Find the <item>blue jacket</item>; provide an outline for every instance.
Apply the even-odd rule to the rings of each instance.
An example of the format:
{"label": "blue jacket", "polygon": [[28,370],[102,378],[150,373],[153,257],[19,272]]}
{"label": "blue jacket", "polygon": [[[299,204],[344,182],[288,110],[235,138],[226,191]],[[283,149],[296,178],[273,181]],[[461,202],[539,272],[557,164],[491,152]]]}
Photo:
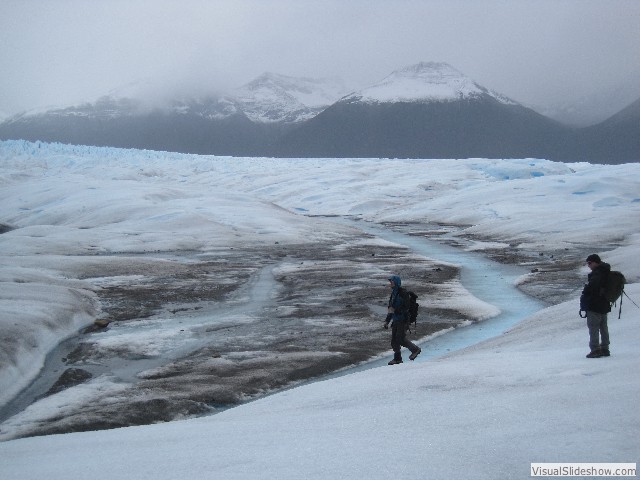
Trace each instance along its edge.
{"label": "blue jacket", "polygon": [[397,274],[392,276],[387,279],[394,282],[394,287],[390,296],[388,306],[394,308],[394,312],[391,316],[392,322],[399,321],[405,321],[403,310],[403,299],[401,295],[400,296],[401,279]]}

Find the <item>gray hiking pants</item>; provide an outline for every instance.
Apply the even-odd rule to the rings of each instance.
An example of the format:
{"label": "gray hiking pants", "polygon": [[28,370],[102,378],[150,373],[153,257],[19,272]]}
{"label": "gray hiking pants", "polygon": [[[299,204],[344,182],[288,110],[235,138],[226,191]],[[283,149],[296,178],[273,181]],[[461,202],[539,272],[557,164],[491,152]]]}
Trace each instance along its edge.
{"label": "gray hiking pants", "polygon": [[392,325],[392,332],[391,345],[394,352],[394,359],[398,360],[402,360],[401,347],[407,348],[413,353],[419,350],[419,347],[406,338],[406,334],[407,328],[407,324],[403,322],[399,321],[394,321]]}
{"label": "gray hiking pants", "polygon": [[607,319],[607,314],[598,313],[593,311],[587,311],[587,324],[589,331],[589,338],[590,336],[589,346],[592,351],[596,350],[601,347],[609,349],[609,337]]}

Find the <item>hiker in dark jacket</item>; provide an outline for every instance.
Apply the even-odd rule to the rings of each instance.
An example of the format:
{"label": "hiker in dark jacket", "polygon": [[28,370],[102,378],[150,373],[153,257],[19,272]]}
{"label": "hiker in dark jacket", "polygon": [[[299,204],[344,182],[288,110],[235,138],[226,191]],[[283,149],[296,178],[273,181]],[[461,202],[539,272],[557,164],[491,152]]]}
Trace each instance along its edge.
{"label": "hiker in dark jacket", "polygon": [[388,306],[388,312],[383,328],[387,329],[391,321],[392,333],[391,343],[394,353],[394,358],[387,364],[392,365],[403,363],[401,352],[401,347],[406,347],[411,351],[410,360],[414,360],[421,352],[420,348],[407,339],[406,334],[409,324],[409,320],[404,303],[408,299],[403,299],[401,287],[401,277],[394,275],[388,278],[391,291]]}
{"label": "hiker in dark jacket", "polygon": [[611,309],[610,303],[604,295],[604,288],[611,268],[609,264],[601,261],[600,257],[596,254],[592,254],[587,257],[586,262],[588,267],[591,271],[588,275],[588,281],[583,290],[580,301],[580,311],[586,311],[587,324],[590,338],[589,344],[590,352],[586,358],[596,358],[604,356],[610,356],[609,345],[610,344],[608,331],[607,316]]}

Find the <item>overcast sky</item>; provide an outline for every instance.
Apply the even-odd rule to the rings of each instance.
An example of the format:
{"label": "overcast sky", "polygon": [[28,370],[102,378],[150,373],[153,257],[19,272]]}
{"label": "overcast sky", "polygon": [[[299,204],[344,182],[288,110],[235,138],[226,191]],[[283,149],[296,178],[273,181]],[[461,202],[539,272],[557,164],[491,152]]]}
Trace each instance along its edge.
{"label": "overcast sky", "polygon": [[526,104],[543,104],[627,85],[640,85],[640,0],[223,0],[0,0],[0,112],[6,115],[44,106],[65,106],[91,100],[132,82],[153,80],[152,95],[175,91],[198,94],[242,85],[266,71],[295,76],[321,77],[338,76],[355,89],[375,83],[396,69],[423,61],[445,61],[482,85]]}

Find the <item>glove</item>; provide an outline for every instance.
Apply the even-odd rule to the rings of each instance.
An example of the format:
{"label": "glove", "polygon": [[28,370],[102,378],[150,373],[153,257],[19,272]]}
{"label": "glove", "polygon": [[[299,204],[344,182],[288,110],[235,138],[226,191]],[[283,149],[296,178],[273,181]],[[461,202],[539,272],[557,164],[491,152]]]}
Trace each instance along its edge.
{"label": "glove", "polygon": [[387,321],[385,321],[384,325],[384,329],[388,329],[389,325],[389,322]]}

